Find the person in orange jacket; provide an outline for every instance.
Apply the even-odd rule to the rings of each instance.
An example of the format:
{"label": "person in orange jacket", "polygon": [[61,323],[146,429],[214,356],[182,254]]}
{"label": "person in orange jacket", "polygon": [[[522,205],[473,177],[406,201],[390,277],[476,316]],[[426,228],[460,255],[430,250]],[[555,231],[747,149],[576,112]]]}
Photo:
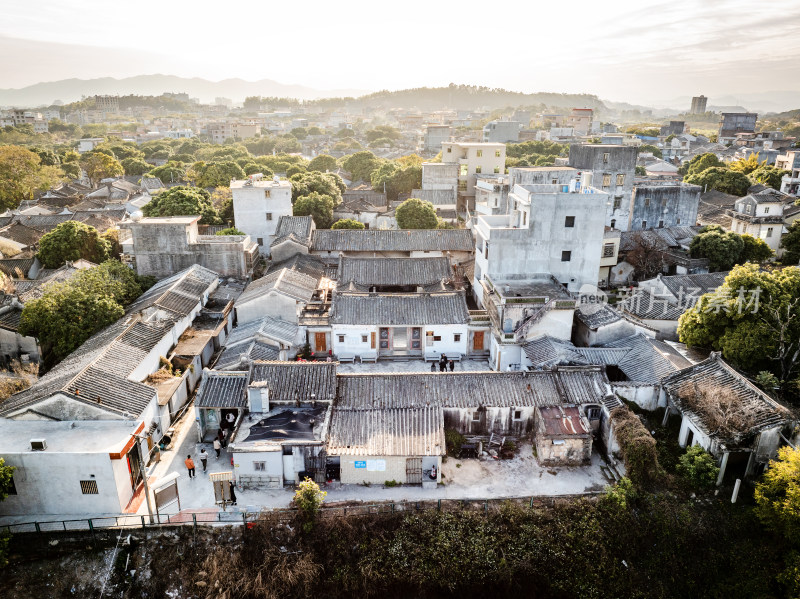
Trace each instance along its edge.
{"label": "person in orange jacket", "polygon": [[187,458],[184,462],[187,468],[189,475],[190,479],[195,477],[195,465],[191,457],[191,455],[187,455]]}

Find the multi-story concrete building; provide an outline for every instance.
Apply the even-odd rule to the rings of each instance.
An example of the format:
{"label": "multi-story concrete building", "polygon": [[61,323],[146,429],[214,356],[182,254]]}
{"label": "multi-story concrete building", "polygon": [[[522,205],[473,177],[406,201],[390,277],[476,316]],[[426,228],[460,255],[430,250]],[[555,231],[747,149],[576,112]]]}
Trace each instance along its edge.
{"label": "multi-story concrete building", "polygon": [[660,128],[660,135],[663,136],[676,135],[680,135],[684,133],[686,129],[685,121],[670,121],[668,125],[665,125]]}
{"label": "multi-story concrete building", "polygon": [[723,144],[734,142],[738,133],[754,133],[758,115],[757,113],[722,113],[718,133],[718,143]]}
{"label": "multi-story concrete building", "polygon": [[118,114],[120,109],[119,106],[119,96],[105,95],[94,95],[95,102],[95,106],[98,111],[105,113]]}
{"label": "multi-story concrete building", "polygon": [[213,143],[220,144],[224,143],[227,139],[237,140],[241,140],[254,137],[260,134],[260,125],[253,123],[225,122],[218,122],[216,123],[209,123],[206,127],[207,134]]}
{"label": "multi-story concrete building", "polygon": [[130,266],[140,275],[149,275],[161,278],[173,275],[196,264],[213,270],[223,277],[247,278],[251,273],[259,248],[248,235],[219,236],[215,235],[199,235],[197,226],[200,216],[179,216],[175,217],[144,218],[118,223],[121,230],[122,261]]}
{"label": "multi-story concrete building", "polygon": [[519,133],[523,126],[521,122],[501,120],[497,120],[487,123],[483,128],[483,142],[498,143],[506,143],[519,141]]}
{"label": "multi-story concrete building", "polygon": [[795,196],[800,196],[800,150],[793,150],[777,156],[775,166],[784,170],[790,171],[787,175],[783,176],[780,191]]}
{"label": "multi-story concrete building", "polygon": [[610,195],[605,225],[622,230],[627,230],[630,220],[630,198],[633,187],[637,154],[637,147],[623,145],[575,144],[570,146],[569,166],[583,172],[592,172],[592,186]]}
{"label": "multi-story concrete building", "polygon": [[245,180],[231,181],[230,187],[232,192],[235,223],[237,228],[247,234],[257,243],[262,254],[269,254],[270,244],[274,241],[277,227],[281,216],[292,216],[292,203],[291,199],[292,187],[290,181],[270,179],[266,181],[261,174],[253,174]]}
{"label": "multi-story concrete building", "polygon": [[476,177],[477,181],[475,191],[475,214],[493,215],[508,214],[509,180],[509,175],[494,175],[496,174],[485,175],[481,174]]}
{"label": "multi-story concrete building", "polygon": [[422,166],[422,184],[421,189],[412,190],[411,196],[432,203],[437,211],[446,211],[448,216],[454,217],[458,204],[458,191],[460,166],[455,163],[424,162]]}
{"label": "multi-story concrete building", "polygon": [[434,125],[430,124],[426,126],[422,141],[422,152],[438,153],[441,149],[442,143],[450,140],[452,133],[451,127],[448,125]]}
{"label": "multi-story concrete building", "polygon": [[691,226],[696,223],[701,190],[701,186],[672,182],[649,181],[635,184],[631,195],[630,220],[626,230],[644,230],[650,228],[659,228],[681,226]]}
{"label": "multi-story concrete building", "polygon": [[442,164],[459,164],[458,187],[459,211],[472,210],[474,206],[476,176],[480,174],[503,174],[505,170],[506,149],[505,144],[497,143],[482,143],[444,142],[442,146]]}
{"label": "multi-story concrete building", "polygon": [[569,290],[577,293],[584,285],[597,285],[604,239],[606,204],[610,195],[590,186],[586,175],[584,184],[575,179],[569,185],[515,185],[509,195],[510,213],[496,216],[479,215],[475,224],[476,246],[473,288],[479,291],[484,274],[497,280],[512,277],[540,275],[552,276]]}
{"label": "multi-story concrete building", "polygon": [[785,209],[793,205],[793,198],[771,188],[767,188],[759,192],[752,193],[736,201],[733,210],[727,211],[728,215],[732,217],[731,230],[740,234],[749,234],[764,241],[776,254],[780,255],[780,243],[784,228],[785,219],[784,214]]}
{"label": "multi-story concrete building", "polygon": [[573,108],[570,115],[567,117],[566,126],[573,128],[576,134],[581,135],[587,135],[592,129],[593,109],[585,108]]}
{"label": "multi-story concrete building", "polygon": [[691,114],[701,114],[706,112],[707,102],[708,98],[701,94],[700,96],[692,98],[691,106],[690,111]]}

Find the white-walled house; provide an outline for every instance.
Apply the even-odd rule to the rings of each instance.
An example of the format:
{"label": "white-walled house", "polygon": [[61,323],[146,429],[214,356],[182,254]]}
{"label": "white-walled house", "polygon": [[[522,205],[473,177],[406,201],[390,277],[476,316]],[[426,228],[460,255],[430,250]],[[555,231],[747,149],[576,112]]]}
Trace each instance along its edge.
{"label": "white-walled house", "polygon": [[[25,496],[19,493],[19,502],[0,502],[0,513],[31,513],[29,507],[40,503],[53,485],[72,485],[61,478],[75,474],[74,468],[60,469],[64,454],[92,455],[105,452],[107,458],[110,453],[117,489],[113,495],[109,490],[109,477],[103,482],[104,506],[115,505],[113,510],[118,512],[125,507],[139,485],[152,448],[168,430],[176,413],[191,394],[196,379],[188,367],[164,393],[166,387],[148,378],[161,368],[161,357],[170,357],[184,331],[188,329],[220,282],[216,273],[196,265],[158,283],[132,303],[123,318],[93,336],[26,390],[10,397],[0,408],[0,424],[13,432],[13,438],[44,439],[43,449],[29,448],[39,456],[25,467]],[[42,436],[43,423],[75,423],[74,429],[93,426],[97,428],[97,436],[71,434],[69,444],[62,439],[63,431],[54,425],[52,445]],[[72,504],[73,513],[96,513],[97,503],[90,495],[96,495],[93,484],[87,482],[84,500]],[[9,454],[0,453],[13,466],[20,443],[9,444]],[[106,465],[87,457],[97,470],[95,479]],[[132,474],[127,478],[119,476],[121,469]]]}
{"label": "white-walled house", "polygon": [[242,324],[268,316],[281,319],[288,322],[297,323],[300,312],[312,300],[319,284],[319,279],[304,273],[287,268],[283,268],[272,272],[250,283],[236,301],[235,308],[238,322]]}
{"label": "white-walled house", "polygon": [[270,253],[270,245],[275,239],[277,229],[281,216],[292,216],[292,203],[291,199],[292,187],[289,181],[272,179],[266,180],[259,174],[249,175],[247,180],[234,180],[229,184],[232,194],[235,224],[238,229],[242,231],[258,244],[260,253],[267,255]]}

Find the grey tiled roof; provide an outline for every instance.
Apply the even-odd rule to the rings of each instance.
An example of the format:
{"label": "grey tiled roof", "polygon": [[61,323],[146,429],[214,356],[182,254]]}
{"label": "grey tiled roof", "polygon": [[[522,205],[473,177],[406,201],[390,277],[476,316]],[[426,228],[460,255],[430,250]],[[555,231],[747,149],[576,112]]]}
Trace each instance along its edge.
{"label": "grey tiled roof", "polygon": [[523,345],[523,350],[535,368],[547,368],[557,365],[617,365],[630,350],[626,348],[582,347],[577,347],[568,342],[545,335]]}
{"label": "grey tiled roof", "polygon": [[253,361],[260,360],[272,361],[280,359],[280,352],[276,347],[252,340],[230,347],[226,347],[219,356],[214,366],[218,370],[226,370],[224,371],[249,369],[250,365]]}
{"label": "grey tiled roof", "polygon": [[311,216],[281,216],[275,234],[275,240],[269,245],[274,246],[287,240],[291,239],[303,245],[309,246],[311,242],[311,234],[313,227],[313,220]]}
{"label": "grey tiled roof", "polygon": [[640,289],[630,296],[618,303],[617,306],[623,312],[628,313],[638,318],[650,320],[665,320],[676,321],[684,311],[663,299],[657,298],[644,289]]}
{"label": "grey tiled roof", "polygon": [[274,340],[287,345],[293,344],[297,338],[298,330],[297,324],[286,321],[279,318],[266,316],[262,318],[239,325],[232,330],[225,342],[226,347],[228,347],[257,338],[265,338]]}
{"label": "grey tiled roof", "polygon": [[596,309],[588,310],[579,309],[575,311],[575,317],[582,323],[591,330],[595,330],[603,326],[609,325],[621,320],[622,317],[617,310],[606,303]]}
{"label": "grey tiled roof", "polygon": [[272,263],[268,269],[267,274],[279,271],[283,269],[288,269],[308,276],[319,280],[326,275],[328,268],[327,264],[319,258],[313,255],[297,254],[292,257],[280,262]]}
{"label": "grey tiled roof", "polygon": [[163,309],[180,316],[187,316],[202,299],[204,294],[212,284],[218,280],[217,273],[199,265],[195,265],[157,283],[136,300],[129,308],[129,312],[139,311],[151,307]]}
{"label": "grey tiled roof", "polygon": [[207,371],[204,375],[195,400],[196,407],[205,408],[243,408],[247,406],[246,392],[249,376],[248,372],[223,372]]}
{"label": "grey tiled roof", "polygon": [[444,257],[406,258],[368,258],[348,257],[342,256],[340,260],[337,276],[337,280],[340,285],[352,282],[356,284],[365,286],[378,285],[384,286],[389,285],[401,286],[416,285],[423,286],[437,283],[445,279],[452,279],[453,272],[448,259]]}
{"label": "grey tiled roof", "polygon": [[481,406],[504,407],[559,405],[564,403],[579,404],[599,402],[610,392],[609,385],[602,368],[591,367],[562,367],[557,371],[517,372],[500,373],[496,372],[411,373],[399,374],[339,374],[338,402],[337,407],[360,408],[400,408],[434,406],[445,408],[476,408]]}
{"label": "grey tiled roof", "polygon": [[462,324],[470,321],[464,291],[433,293],[334,293],[330,320],[331,324],[375,325],[403,325],[416,326],[430,324]]}
{"label": "grey tiled roof", "polygon": [[722,285],[729,271],[722,272],[665,276],[659,278],[664,285],[676,298],[685,297],[690,294],[696,298],[706,293],[712,292]]}
{"label": "grey tiled roof", "polygon": [[691,366],[691,362],[682,356],[673,348],[667,344],[641,334],[637,334],[604,345],[608,348],[630,348],[627,354],[619,361],[618,366],[630,381],[636,382],[658,384],[667,376],[683,368]]}
{"label": "grey tiled roof", "polygon": [[336,393],[336,362],[255,362],[252,367],[250,381],[255,385],[262,383],[269,391],[270,402],[277,401],[310,401],[313,395],[316,400],[332,400]]}
{"label": "grey tiled roof", "polygon": [[318,230],[314,232],[312,240],[312,250],[317,251],[368,252],[397,251],[401,252],[418,251],[473,251],[474,241],[471,231],[463,229],[425,230]]}
{"label": "grey tiled roof", "polygon": [[[684,369],[664,379],[663,384],[670,398],[683,413],[689,414],[692,420],[709,435],[718,439],[730,449],[748,437],[762,430],[790,422],[793,418],[788,409],[774,400],[750,382],[722,359],[718,353],[712,353],[710,357],[704,361]],[[741,430],[732,435],[724,435],[713,429],[703,414],[692,412],[681,398],[686,391],[687,382],[692,387],[704,387],[729,391],[735,394],[754,416],[753,425],[747,430]]]}
{"label": "grey tiled roof", "polygon": [[236,301],[238,306],[254,299],[259,298],[274,291],[288,296],[298,301],[309,302],[319,285],[319,280],[303,273],[286,268],[282,268],[250,283]]}
{"label": "grey tiled roof", "polygon": [[444,455],[445,449],[443,412],[441,406],[426,406],[415,408],[372,409],[334,409],[331,421],[327,444],[327,450],[330,455],[369,456],[429,456]]}
{"label": "grey tiled roof", "polygon": [[9,259],[0,259],[0,272],[12,278],[23,278],[27,276],[34,263],[35,258],[19,259],[11,258]]}

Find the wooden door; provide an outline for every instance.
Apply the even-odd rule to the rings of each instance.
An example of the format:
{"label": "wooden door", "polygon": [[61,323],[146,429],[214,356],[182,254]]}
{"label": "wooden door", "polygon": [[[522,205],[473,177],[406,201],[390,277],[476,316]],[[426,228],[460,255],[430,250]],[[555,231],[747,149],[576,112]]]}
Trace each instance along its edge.
{"label": "wooden door", "polygon": [[315,332],[315,352],[322,353],[327,352],[326,338],[326,334],[323,332]]}
{"label": "wooden door", "polygon": [[475,331],[473,334],[473,351],[484,351],[484,331]]}
{"label": "wooden door", "polygon": [[376,333],[371,331],[370,336],[371,349],[375,349],[376,347]]}

